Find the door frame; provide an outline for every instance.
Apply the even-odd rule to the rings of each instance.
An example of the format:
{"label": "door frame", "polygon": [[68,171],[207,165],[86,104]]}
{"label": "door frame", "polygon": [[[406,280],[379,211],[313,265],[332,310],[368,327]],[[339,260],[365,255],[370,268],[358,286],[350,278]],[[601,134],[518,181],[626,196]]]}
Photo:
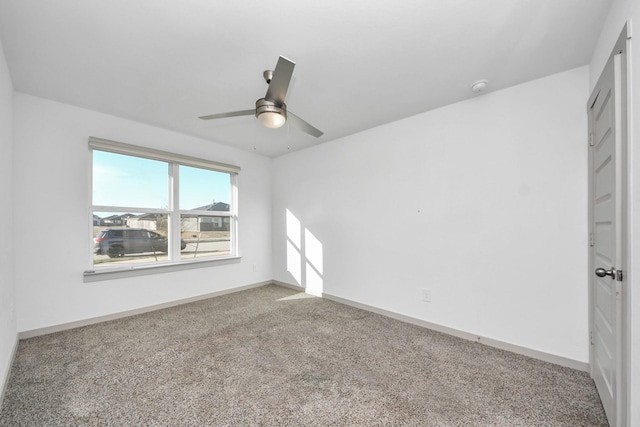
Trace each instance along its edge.
{"label": "door frame", "polygon": [[[621,323],[620,366],[616,366],[620,373],[620,395],[616,397],[616,427],[628,425],[630,410],[628,399],[630,393],[630,383],[628,374],[630,370],[630,299],[628,294],[630,282],[629,257],[630,248],[629,227],[629,167],[628,145],[630,120],[629,115],[629,101],[630,97],[629,70],[630,62],[628,57],[630,50],[628,45],[631,39],[630,24],[626,22],[606,62],[610,61],[616,55],[620,54],[620,81],[613,84],[620,84],[620,120],[618,124],[620,128],[620,152],[615,153],[621,160],[620,183],[620,189],[618,193],[621,197],[620,210],[618,217],[621,223],[621,258],[616,268],[623,271],[621,303]],[[591,244],[589,247],[588,255],[589,329],[590,334],[589,357],[590,375],[593,376],[594,356],[594,347],[591,343],[591,335],[594,328],[594,269]],[[592,156],[592,150],[589,150],[588,170],[589,180],[589,202],[588,209],[589,231],[590,236],[592,232],[593,215],[592,208],[594,203],[591,178]],[[594,91],[589,97],[587,104],[587,112],[593,104],[598,93]],[[588,122],[588,133],[590,133],[592,123]]]}

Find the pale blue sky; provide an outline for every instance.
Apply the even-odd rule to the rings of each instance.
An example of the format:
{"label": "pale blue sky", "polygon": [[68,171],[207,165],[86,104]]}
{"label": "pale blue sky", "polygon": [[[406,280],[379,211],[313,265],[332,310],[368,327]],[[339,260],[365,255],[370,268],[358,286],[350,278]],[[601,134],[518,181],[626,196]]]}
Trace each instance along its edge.
{"label": "pale blue sky", "polygon": [[[93,155],[93,205],[103,205],[166,209],[169,203],[168,194],[168,165],[164,162],[94,150]],[[180,166],[180,209],[187,210],[213,203],[213,201],[229,203],[230,197],[230,174],[184,166]]]}

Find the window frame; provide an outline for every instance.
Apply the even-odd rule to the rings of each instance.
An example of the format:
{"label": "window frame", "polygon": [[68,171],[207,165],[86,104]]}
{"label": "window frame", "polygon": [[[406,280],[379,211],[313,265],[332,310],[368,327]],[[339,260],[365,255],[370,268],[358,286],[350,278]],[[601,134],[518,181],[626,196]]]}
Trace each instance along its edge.
{"label": "window frame", "polygon": [[[211,161],[94,137],[90,137],[88,142],[89,154],[89,186],[90,190],[89,221],[89,269],[84,271],[85,282],[99,280],[92,276],[110,275],[114,277],[124,277],[143,274],[147,269],[149,273],[164,271],[183,270],[185,266],[200,267],[215,264],[225,264],[239,258],[238,235],[238,178],[240,167],[223,163]],[[114,265],[95,267],[93,256],[93,234],[94,212],[133,212],[141,214],[164,214],[169,218],[168,231],[169,247],[167,261],[138,264]],[[168,166],[168,187],[169,204],[168,209],[145,208],[129,206],[109,206],[93,204],[93,154],[95,150],[165,162]],[[228,173],[230,177],[230,190],[229,211],[181,210],[179,206],[179,169],[181,165],[218,172]],[[230,246],[228,255],[186,259],[181,258],[180,242],[181,238],[181,219],[183,215],[213,217],[229,217],[229,228]]]}

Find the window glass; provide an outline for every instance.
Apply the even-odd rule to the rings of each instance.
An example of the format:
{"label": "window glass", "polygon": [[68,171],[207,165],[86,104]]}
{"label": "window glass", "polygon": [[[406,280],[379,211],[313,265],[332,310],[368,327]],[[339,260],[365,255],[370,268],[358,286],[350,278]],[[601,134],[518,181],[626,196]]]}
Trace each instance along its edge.
{"label": "window glass", "polygon": [[179,205],[181,210],[229,211],[231,190],[230,174],[221,172],[187,166],[180,165],[179,169],[180,185],[179,190],[180,198]]}
{"label": "window glass", "polygon": [[93,205],[102,206],[127,206],[147,208],[166,209],[169,203],[168,192],[168,164],[165,162],[95,150],[93,154]]}
{"label": "window glass", "polygon": [[[93,238],[93,262],[94,266],[132,265],[146,263],[166,262],[168,258],[168,240],[167,233],[168,215],[161,214],[94,212]],[[109,222],[102,222],[105,218]],[[112,225],[115,221],[117,225]]]}
{"label": "window glass", "polygon": [[[93,160],[92,207],[91,211],[93,224],[91,248],[94,268],[123,266],[128,267],[148,263],[177,263],[198,259],[231,256],[238,252],[233,240],[237,223],[236,210],[232,204],[235,200],[237,167],[98,139],[90,139]],[[113,154],[112,150],[127,154]],[[162,160],[149,160],[147,156]]]}
{"label": "window glass", "polygon": [[223,217],[183,214],[181,217],[181,233],[183,241],[186,245],[185,249],[181,251],[181,259],[214,257],[216,256],[229,255],[231,251],[230,226],[230,216]]}

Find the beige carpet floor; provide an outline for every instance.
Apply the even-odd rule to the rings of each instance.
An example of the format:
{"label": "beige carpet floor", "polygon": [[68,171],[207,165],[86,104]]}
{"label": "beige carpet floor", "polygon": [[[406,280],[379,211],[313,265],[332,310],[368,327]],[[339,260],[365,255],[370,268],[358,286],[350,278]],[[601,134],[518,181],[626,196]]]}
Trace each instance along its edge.
{"label": "beige carpet floor", "polygon": [[587,374],[446,335],[278,286],[271,285],[132,317],[20,341],[0,415],[0,426],[388,426],[607,426],[606,419],[592,381]]}

